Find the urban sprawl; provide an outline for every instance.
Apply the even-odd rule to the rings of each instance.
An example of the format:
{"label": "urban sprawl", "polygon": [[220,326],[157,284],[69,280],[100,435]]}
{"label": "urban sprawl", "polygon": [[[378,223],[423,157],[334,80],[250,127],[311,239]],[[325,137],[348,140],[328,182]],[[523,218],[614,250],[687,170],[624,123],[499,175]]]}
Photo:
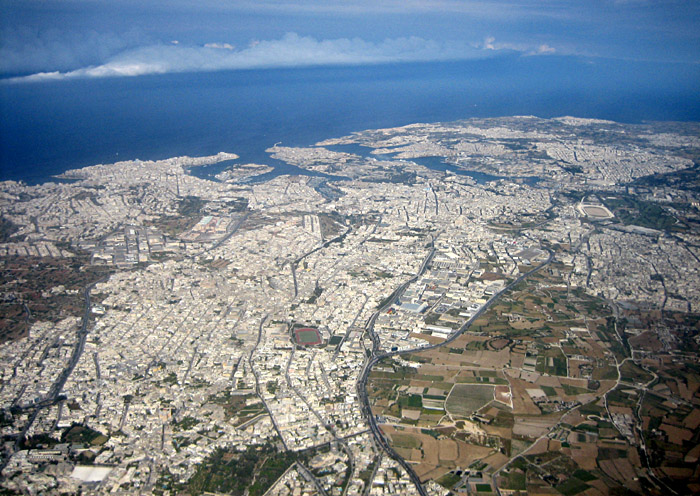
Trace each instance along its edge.
{"label": "urban sprawl", "polygon": [[55,181],[34,186],[12,181],[0,183],[0,268],[2,275],[0,372],[1,486],[9,494],[154,494],[317,495],[578,494],[688,494],[700,491],[700,335],[700,127],[696,124],[656,123],[629,125],[589,119],[513,117],[363,131],[301,149],[276,145],[267,151],[275,158],[306,170],[307,175],[270,174],[272,166],[239,163],[231,152],[209,157],[123,162],[68,171]]}

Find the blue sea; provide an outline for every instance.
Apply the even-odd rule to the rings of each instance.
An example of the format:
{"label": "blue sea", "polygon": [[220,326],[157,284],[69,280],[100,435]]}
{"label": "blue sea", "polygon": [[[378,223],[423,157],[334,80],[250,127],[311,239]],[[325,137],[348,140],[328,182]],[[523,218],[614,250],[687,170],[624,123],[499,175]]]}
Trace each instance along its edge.
{"label": "blue sea", "polygon": [[526,57],[508,54],[488,59],[453,62],[231,71],[16,84],[0,83],[0,180],[23,180],[30,184],[46,181],[68,169],[137,158],[147,160],[183,155],[198,156],[226,151],[241,155],[241,162],[269,163],[284,172],[285,165],[271,159],[264,150],[278,142],[288,146],[306,146],[327,138],[340,136],[366,129],[469,118],[526,115],[549,117],[565,115],[615,120],[630,123],[651,120],[700,121],[700,65],[651,63],[561,56]]}

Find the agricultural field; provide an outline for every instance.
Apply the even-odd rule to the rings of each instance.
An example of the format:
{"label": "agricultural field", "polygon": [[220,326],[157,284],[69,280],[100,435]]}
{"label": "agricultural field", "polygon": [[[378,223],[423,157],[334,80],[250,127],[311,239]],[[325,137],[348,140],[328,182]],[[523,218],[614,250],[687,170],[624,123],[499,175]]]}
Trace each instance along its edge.
{"label": "agricultural field", "polygon": [[495,386],[487,385],[455,384],[445,404],[446,410],[454,417],[468,417],[475,413],[490,402],[494,400],[494,394]]}
{"label": "agricultural field", "polygon": [[[446,346],[385,360],[371,373],[368,388],[374,413],[380,416],[380,427],[398,454],[411,462],[422,481],[433,480],[449,489],[465,484],[478,494],[490,494],[494,483],[504,490],[571,495],[582,494],[608,494],[626,487],[642,493],[650,488],[640,449],[642,441],[636,425],[641,425],[648,451],[660,468],[654,471],[656,477],[662,476],[666,482],[694,480],[699,451],[700,412],[691,406],[699,401],[700,371],[691,367],[681,374],[678,366],[648,357],[632,359],[631,353],[663,349],[664,343],[643,332],[625,332],[627,326],[655,325],[654,316],[625,310],[616,317],[604,301],[575,288],[568,288],[565,282],[572,267],[556,262],[514,288],[474,322],[468,330]],[[690,330],[698,321],[672,321],[664,325]],[[455,474],[479,470],[480,482],[470,482],[469,475],[456,478]],[[677,487],[682,495],[695,491],[689,485]],[[691,350],[698,344],[687,338],[682,342]],[[442,403],[444,411],[431,409]],[[649,387],[643,395],[638,392],[642,387]],[[457,457],[450,450],[457,445]],[[463,458],[462,448],[471,454]]]}
{"label": "agricultural field", "polygon": [[[0,261],[0,290],[5,297],[0,302],[0,344],[27,336],[30,328],[34,323],[44,321],[57,322],[68,317],[79,317],[84,314],[85,302],[83,290],[86,286],[99,280],[110,273],[111,269],[106,267],[90,265],[88,255],[75,255],[71,259],[43,258],[23,256],[17,256]],[[92,298],[94,305],[102,301],[99,294]],[[49,292],[45,288],[52,288]]]}

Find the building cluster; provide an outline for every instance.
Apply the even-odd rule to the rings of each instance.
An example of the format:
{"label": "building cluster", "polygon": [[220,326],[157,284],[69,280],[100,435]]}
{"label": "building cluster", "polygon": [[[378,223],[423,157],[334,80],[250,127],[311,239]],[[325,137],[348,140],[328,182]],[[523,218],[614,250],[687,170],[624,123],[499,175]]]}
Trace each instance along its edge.
{"label": "building cluster", "polygon": [[[544,124],[525,118],[488,124],[423,125],[370,132],[321,143],[327,147],[364,146],[349,153],[322,148],[272,148],[274,155],[299,167],[353,179],[332,182],[337,194],[330,199],[318,181],[307,176],[278,176],[261,183],[248,182],[251,172],[222,176],[228,183],[197,179],[186,168],[236,158],[228,153],[196,160],[185,157],[155,162],[136,161],[90,167],[64,174],[73,181],[30,186],[18,183],[0,183],[3,216],[17,226],[16,239],[0,245],[0,255],[67,257],[63,242],[92,254],[92,263],[108,263],[122,269],[93,287],[86,319],[66,317],[56,323],[34,322],[28,338],[5,344],[0,351],[0,405],[5,416],[0,432],[8,439],[19,436],[31,441],[29,448],[8,440],[3,447],[3,487],[28,493],[165,491],[175,494],[175,486],[164,487],[160,477],[168,470],[175,484],[184,484],[217,448],[238,449],[270,442],[285,450],[314,453],[307,465],[297,462],[276,482],[269,494],[313,494],[319,487],[332,496],[417,493],[408,473],[374,443],[358,382],[378,338],[381,351],[412,350],[450,338],[523,273],[549,259],[551,246],[560,247],[560,263],[575,267],[567,285],[613,300],[630,300],[669,310],[696,311],[699,303],[697,233],[685,232],[677,236],[635,231],[613,219],[593,222],[556,192],[582,179],[568,169],[580,167],[590,182],[613,185],[647,174],[676,170],[688,164],[644,149],[594,145],[585,140],[555,141],[557,126],[586,125],[578,121]],[[409,159],[439,154],[453,166],[515,176],[515,180],[477,178],[411,163]],[[318,345],[301,346],[293,341],[294,326],[316,327],[323,341]],[[194,196],[202,203],[187,223],[171,223]],[[522,345],[524,374],[538,365]],[[534,186],[516,177],[542,174],[544,180]],[[433,482],[425,485],[429,494],[443,494],[445,489]],[[247,212],[239,212],[230,203],[243,197]],[[411,181],[377,182],[406,173]]]}

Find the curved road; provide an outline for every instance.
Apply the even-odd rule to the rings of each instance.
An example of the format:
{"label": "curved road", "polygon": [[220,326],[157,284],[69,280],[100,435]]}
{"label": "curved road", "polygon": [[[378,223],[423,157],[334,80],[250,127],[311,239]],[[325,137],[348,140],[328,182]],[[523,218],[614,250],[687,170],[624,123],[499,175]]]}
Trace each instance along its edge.
{"label": "curved road", "polygon": [[91,305],[90,292],[97,284],[105,281],[110,277],[107,275],[90,284],[84,288],[85,307],[81,328],[78,332],[78,338],[69,362],[53,384],[47,396],[40,402],[35,404],[33,410],[28,419],[27,422],[17,437],[11,453],[0,463],[0,472],[5,468],[13,453],[18,451],[27,433],[35,421],[38,415],[42,409],[52,406],[61,400],[60,394],[64,386],[78,362],[84,350],[91,310]]}
{"label": "curved road", "polygon": [[373,366],[382,360],[390,357],[414,353],[441,347],[451,343],[463,333],[499,299],[508,291],[528,277],[551,263],[553,259],[553,252],[546,248],[549,257],[543,263],[518,277],[489,299],[475,314],[447,339],[440,343],[423,347],[379,353],[379,339],[374,332],[373,328],[377,318],[407,287],[424,273],[435,252],[434,247],[422,264],[418,274],[395,290],[385,304],[369,319],[366,329],[373,342],[372,356],[363,369],[357,383],[357,390],[362,406],[362,412],[366,417],[371,431],[377,443],[389,456],[400,464],[405,469],[421,496],[427,496],[427,492],[416,473],[408,463],[394,451],[378,428],[376,418],[372,413],[366,389],[368,377]]}

